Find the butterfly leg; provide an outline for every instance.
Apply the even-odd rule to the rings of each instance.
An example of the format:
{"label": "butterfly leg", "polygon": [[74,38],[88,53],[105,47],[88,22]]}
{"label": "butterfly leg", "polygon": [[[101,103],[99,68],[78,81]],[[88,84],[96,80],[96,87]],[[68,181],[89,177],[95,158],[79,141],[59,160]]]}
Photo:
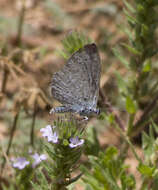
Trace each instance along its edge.
{"label": "butterfly leg", "polygon": [[86,121],[88,121],[89,118],[86,116],[84,116],[83,120]]}
{"label": "butterfly leg", "polygon": [[49,113],[51,114],[54,113],[62,113],[71,111],[70,108],[63,106],[60,107],[52,108]]}

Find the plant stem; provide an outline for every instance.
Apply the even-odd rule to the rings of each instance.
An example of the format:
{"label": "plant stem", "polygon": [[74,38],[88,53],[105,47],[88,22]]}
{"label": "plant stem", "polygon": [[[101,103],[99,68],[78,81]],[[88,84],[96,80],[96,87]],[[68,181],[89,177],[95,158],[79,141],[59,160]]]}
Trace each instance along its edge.
{"label": "plant stem", "polygon": [[130,141],[129,137],[126,136],[118,126],[116,123],[115,125],[114,125],[124,139],[128,144],[130,147],[132,151],[135,156],[135,158],[139,161],[137,162],[142,163],[141,159],[140,159],[135,150],[135,149]]}
{"label": "plant stem", "polygon": [[138,120],[134,126],[135,131],[132,132],[134,133],[131,133],[131,135],[132,137],[137,135],[145,126],[144,124],[143,126],[144,123],[149,117],[154,110],[154,108],[157,104],[158,98],[158,94],[157,94],[154,99],[153,99],[151,103],[149,103],[147,107],[145,109],[142,115],[139,120]]}
{"label": "plant stem", "polygon": [[7,82],[8,80],[9,72],[7,67],[5,66],[7,65],[4,65],[3,76],[2,82],[1,91],[3,93],[5,93],[6,89]]}
{"label": "plant stem", "polygon": [[35,123],[37,112],[37,104],[35,101],[34,106],[34,108],[32,120],[31,130],[30,137],[30,141],[32,146],[34,146],[34,131]]}
{"label": "plant stem", "polygon": [[[9,154],[13,139],[15,131],[16,131],[17,122],[19,117],[20,109],[16,112],[16,113],[14,117],[13,125],[12,125],[10,137],[7,149],[6,153],[7,157]],[[6,161],[5,157],[1,167],[1,175],[3,172],[3,170],[5,166]]]}
{"label": "plant stem", "polygon": [[124,132],[125,130],[125,125],[123,121],[123,119],[122,121],[116,112],[115,112],[111,104],[110,105],[110,101],[109,103],[108,101],[101,89],[100,89],[99,93],[100,95],[103,100],[105,106],[107,107],[108,111],[109,112],[113,114],[115,119],[115,120],[119,126]]}
{"label": "plant stem", "polygon": [[129,120],[128,123],[127,136],[130,136],[131,131],[132,131],[134,119],[135,118],[135,114],[130,114]]}
{"label": "plant stem", "polygon": [[126,157],[129,147],[129,144],[125,141],[124,141],[120,149],[119,159],[120,157],[122,161],[123,160],[124,161]]}
{"label": "plant stem", "polygon": [[25,0],[23,0],[22,3],[22,8],[21,8],[19,17],[18,26],[17,37],[16,41],[18,46],[20,47],[21,45],[21,41],[22,37],[23,27],[25,15],[25,10],[26,12],[25,5]]}

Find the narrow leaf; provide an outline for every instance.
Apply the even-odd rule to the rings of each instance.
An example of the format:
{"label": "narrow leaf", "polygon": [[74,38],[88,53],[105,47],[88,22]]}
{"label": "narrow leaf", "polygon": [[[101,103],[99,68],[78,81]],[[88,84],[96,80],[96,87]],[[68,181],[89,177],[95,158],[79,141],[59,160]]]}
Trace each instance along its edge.
{"label": "narrow leaf", "polygon": [[153,126],[157,134],[158,134],[158,127],[153,121],[152,119],[151,121]]}
{"label": "narrow leaf", "polygon": [[151,67],[152,69],[151,64],[151,60],[149,59],[145,61],[147,62],[144,63],[143,69],[143,72],[147,72],[151,71]]}
{"label": "narrow leaf", "polygon": [[121,31],[126,34],[128,38],[132,41],[133,41],[133,39],[132,30],[131,32],[127,26],[118,25],[118,27],[120,30]]}
{"label": "narrow leaf", "polygon": [[125,9],[123,9],[124,14],[126,15],[127,19],[130,23],[135,24],[139,22],[135,19],[135,18],[131,16],[129,12]]}
{"label": "narrow leaf", "polygon": [[115,48],[112,49],[114,54],[126,68],[129,68],[129,64],[127,60],[122,56],[121,55],[119,51]]}
{"label": "narrow leaf", "polygon": [[130,96],[127,96],[126,101],[126,108],[128,112],[128,113],[132,114],[136,113],[137,107],[136,109],[136,104],[135,103]]}
{"label": "narrow leaf", "polygon": [[124,94],[125,96],[127,93],[127,86],[126,82],[122,76],[120,75],[121,74],[116,71],[115,74],[117,78],[117,81],[120,93]]}
{"label": "narrow leaf", "polygon": [[123,1],[126,7],[131,13],[135,13],[136,11],[135,10],[130,3],[129,3],[125,0]]}
{"label": "narrow leaf", "polygon": [[121,45],[127,48],[129,52],[130,52],[136,55],[141,55],[141,52],[140,52],[134,48],[129,45],[128,45],[125,43],[121,43]]}

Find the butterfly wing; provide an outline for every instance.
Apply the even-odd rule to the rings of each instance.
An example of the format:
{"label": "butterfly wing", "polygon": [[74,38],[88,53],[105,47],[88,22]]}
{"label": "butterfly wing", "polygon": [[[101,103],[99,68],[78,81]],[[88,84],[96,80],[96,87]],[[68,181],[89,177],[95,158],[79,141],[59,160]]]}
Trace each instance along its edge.
{"label": "butterfly wing", "polygon": [[97,48],[95,44],[91,44],[86,46],[85,45],[85,50],[87,55],[89,55],[88,59],[85,62],[85,64],[87,68],[87,73],[89,73],[89,80],[90,92],[90,103],[93,104],[94,107],[96,107],[98,99],[99,93],[100,76],[101,74],[101,67],[99,54]]}
{"label": "butterfly wing", "polygon": [[94,44],[88,44],[76,52],[69,58],[67,62],[61,70],[53,75],[53,77],[51,85],[51,90],[53,97],[63,104],[67,105],[68,104],[73,105],[71,104],[83,105],[87,104],[89,102],[93,102],[94,106],[95,106],[97,102],[99,89],[100,73],[101,68],[100,64],[100,60],[96,45]]}

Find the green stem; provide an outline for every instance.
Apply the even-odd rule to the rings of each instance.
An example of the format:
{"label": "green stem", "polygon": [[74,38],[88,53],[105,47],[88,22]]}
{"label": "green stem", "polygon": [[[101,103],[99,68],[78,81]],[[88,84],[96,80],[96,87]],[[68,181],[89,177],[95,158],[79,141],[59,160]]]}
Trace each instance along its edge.
{"label": "green stem", "polygon": [[126,157],[129,147],[129,145],[125,140],[122,146],[121,145],[120,151],[119,158],[124,161]]}
{"label": "green stem", "polygon": [[139,157],[136,152],[134,147],[131,142],[130,143],[129,137],[126,136],[118,126],[116,123],[115,125],[114,125],[124,139],[130,147],[133,153],[134,154],[136,159],[137,159],[139,163],[142,163],[141,159]]}
{"label": "green stem", "polygon": [[107,99],[102,90],[101,88],[99,91],[99,93],[103,101],[104,105],[107,109],[108,112],[113,114],[115,119],[115,120],[119,126],[124,132],[125,130],[125,125],[123,121],[114,110],[112,106],[108,100]]}
{"label": "green stem", "polygon": [[142,115],[138,121],[136,123],[133,128],[135,129],[134,131],[129,134],[132,136],[136,136],[140,131],[141,130],[144,128],[145,124],[149,118],[152,114],[153,112],[154,114],[155,108],[157,105],[158,97],[158,93],[155,97],[154,99],[153,97],[152,103],[151,101],[145,109]]}
{"label": "green stem", "polygon": [[131,133],[133,128],[133,123],[135,118],[135,114],[130,114],[129,120],[128,123],[127,136],[130,136]]}

